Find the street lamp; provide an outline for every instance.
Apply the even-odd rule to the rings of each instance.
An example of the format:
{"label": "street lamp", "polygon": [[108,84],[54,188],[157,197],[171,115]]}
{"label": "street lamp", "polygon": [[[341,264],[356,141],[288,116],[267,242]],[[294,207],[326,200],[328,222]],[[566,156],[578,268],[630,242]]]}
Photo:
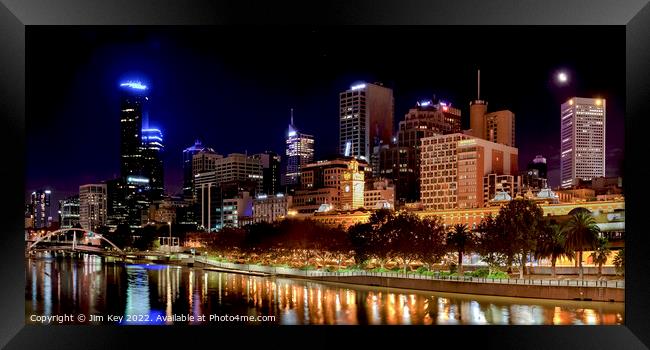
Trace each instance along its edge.
{"label": "street lamp", "polygon": [[172,221],[168,222],[169,228],[169,243],[168,241],[169,247],[169,251],[170,257],[171,259],[171,241],[172,237],[171,232],[171,222]]}

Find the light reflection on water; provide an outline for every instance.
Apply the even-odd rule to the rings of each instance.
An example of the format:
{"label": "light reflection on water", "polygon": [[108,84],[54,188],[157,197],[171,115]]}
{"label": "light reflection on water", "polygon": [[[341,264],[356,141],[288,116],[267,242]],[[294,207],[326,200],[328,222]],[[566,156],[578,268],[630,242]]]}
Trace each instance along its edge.
{"label": "light reflection on water", "polygon": [[[83,314],[146,315],[153,321],[157,316],[188,315],[275,315],[279,324],[540,324],[566,325],[571,324],[597,325],[602,324],[622,324],[624,320],[624,308],[622,303],[583,302],[498,297],[427,292],[338,284],[327,284],[283,278],[259,277],[197,269],[140,264],[132,265],[107,265],[97,256],[78,258],[45,256],[37,259],[30,259],[27,266],[25,295],[27,323],[30,315]],[[131,320],[130,324],[146,323],[138,320]],[[168,324],[174,323],[168,320],[157,323]]]}

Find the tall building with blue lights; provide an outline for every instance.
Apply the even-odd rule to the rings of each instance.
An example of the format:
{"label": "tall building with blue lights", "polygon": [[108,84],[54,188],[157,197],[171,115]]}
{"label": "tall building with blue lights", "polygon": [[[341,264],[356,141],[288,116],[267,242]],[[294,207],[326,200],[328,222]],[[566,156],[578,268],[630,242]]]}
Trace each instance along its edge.
{"label": "tall building with blue lights", "polygon": [[185,199],[193,199],[193,158],[194,155],[202,151],[204,148],[200,140],[196,140],[193,145],[184,149],[182,157],[183,161],[183,195]]}
{"label": "tall building with blue lights", "polygon": [[284,185],[291,186],[298,185],[300,182],[300,171],[303,166],[314,161],[314,137],[311,135],[300,133],[294,124],[293,117],[293,109],[291,115],[291,121],[288,130],[286,141],[286,146],[287,166],[284,178]]}
{"label": "tall building with blue lights", "polygon": [[139,82],[125,82],[120,84],[121,92],[121,102],[120,122],[121,136],[120,140],[121,168],[121,174],[123,178],[130,176],[143,176],[143,159],[141,150],[142,146],[142,124],[143,114],[148,100],[147,93],[147,86]]}
{"label": "tall building with blue lights", "polygon": [[143,171],[144,177],[149,178],[149,199],[153,201],[162,199],[164,192],[164,180],[163,163],[161,158],[161,154],[164,148],[163,141],[163,135],[160,129],[153,128],[144,128],[142,131],[142,145]]}
{"label": "tall building with blue lights", "polygon": [[[121,160],[121,176],[118,186],[115,186],[117,193],[107,195],[123,205],[125,212],[114,216],[115,220],[114,224],[119,224],[124,220],[133,228],[142,226],[143,211],[149,210],[151,182],[150,178],[152,166],[155,162],[147,163],[145,155],[154,153],[156,146],[143,138],[143,118],[147,112],[148,95],[147,95],[148,87],[140,82],[128,81],[120,84],[121,96],[120,106],[121,110],[120,115],[121,136],[120,140]],[[147,136],[159,137],[162,146],[162,135],[152,131]],[[162,183],[162,175],[159,182]],[[152,149],[147,150],[150,145]],[[150,141],[158,141],[154,139]]]}

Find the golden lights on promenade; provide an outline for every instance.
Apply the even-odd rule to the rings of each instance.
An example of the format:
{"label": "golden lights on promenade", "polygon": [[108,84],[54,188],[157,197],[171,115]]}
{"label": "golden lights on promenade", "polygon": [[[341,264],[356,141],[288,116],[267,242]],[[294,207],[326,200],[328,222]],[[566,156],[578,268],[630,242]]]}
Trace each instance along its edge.
{"label": "golden lights on promenade", "polygon": [[[195,316],[226,313],[253,316],[276,316],[275,324],[368,324],[372,325],[387,324],[393,325],[410,324],[430,325],[437,324],[552,324],[559,325],[582,324],[623,324],[623,306],[619,304],[588,302],[556,301],[419,292],[381,288],[377,290],[369,287],[326,284],[273,277],[262,277],[174,267],[135,265],[128,267],[100,265],[93,256],[73,268],[72,274],[60,274],[51,261],[41,260],[27,273],[28,291],[34,300],[43,300],[42,309],[26,311],[55,315],[62,302],[72,302],[81,313],[104,313],[112,306],[116,312],[134,312],[155,315],[171,316],[176,313],[174,305],[180,304],[188,305],[187,312]],[[106,295],[116,293],[125,293],[126,305],[108,305]],[[124,273],[129,277],[122,285],[105,283]],[[263,322],[250,322],[254,325],[263,325]]]}

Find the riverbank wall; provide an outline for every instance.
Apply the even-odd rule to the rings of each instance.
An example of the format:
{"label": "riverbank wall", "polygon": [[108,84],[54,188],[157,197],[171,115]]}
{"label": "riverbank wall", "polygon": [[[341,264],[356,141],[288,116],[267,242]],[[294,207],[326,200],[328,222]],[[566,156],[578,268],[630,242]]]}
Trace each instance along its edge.
{"label": "riverbank wall", "polygon": [[308,279],[313,280],[340,283],[357,284],[390,288],[396,288],[455,293],[513,297],[519,297],[543,299],[580,300],[615,302],[625,302],[625,290],[621,288],[570,286],[535,285],[535,280],[520,280],[523,284],[515,284],[489,283],[469,281],[431,280],[372,276],[324,276],[318,277],[314,276]]}
{"label": "riverbank wall", "polygon": [[617,302],[624,302],[625,296],[624,281],[620,284],[615,281],[546,280],[532,279],[504,279],[466,278],[461,280],[432,278],[424,276],[416,277],[407,277],[363,274],[331,273],[319,271],[299,270],[289,268],[205,261],[197,260],[195,266],[215,267],[225,272],[246,273],[255,272],[273,276],[304,279],[316,281],[396,288],[440,292],[528,298],[564,300],[575,300]]}

